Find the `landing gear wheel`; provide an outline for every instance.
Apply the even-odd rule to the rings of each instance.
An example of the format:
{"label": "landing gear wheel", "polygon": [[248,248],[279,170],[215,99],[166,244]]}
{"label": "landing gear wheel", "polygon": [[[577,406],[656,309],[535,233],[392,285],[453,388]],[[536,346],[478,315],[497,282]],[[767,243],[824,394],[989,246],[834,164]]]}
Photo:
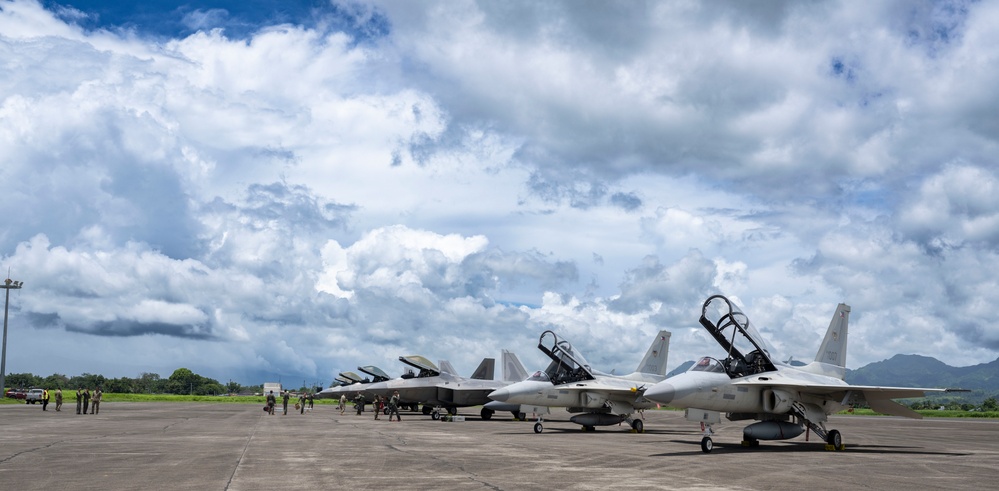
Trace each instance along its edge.
{"label": "landing gear wheel", "polygon": [[388,407],[386,407],[382,409],[384,415],[388,415],[389,414],[389,410]]}
{"label": "landing gear wheel", "polygon": [[422,408],[422,414],[425,415],[431,415],[432,411],[433,411],[431,407],[429,406],[424,405]]}
{"label": "landing gear wheel", "polygon": [[842,438],[840,432],[836,430],[830,430],[827,435],[827,444],[833,446],[833,449],[839,451],[842,447]]}
{"label": "landing gear wheel", "polygon": [[643,433],[644,429],[644,425],[641,419],[634,419],[631,425],[633,430],[638,433]]}
{"label": "landing gear wheel", "polygon": [[490,420],[492,416],[494,411],[490,409],[486,408],[482,408],[481,412],[480,413],[481,418],[486,421]]}
{"label": "landing gear wheel", "polygon": [[543,425],[539,422],[534,425],[534,432],[537,433],[541,433],[543,430]]}
{"label": "landing gear wheel", "polygon": [[586,432],[591,432],[595,431],[595,427],[593,426],[583,426],[583,431]]}
{"label": "landing gear wheel", "polygon": [[526,413],[521,412],[516,414],[515,415],[516,419],[520,421],[525,421],[527,420]]}
{"label": "landing gear wheel", "polygon": [[446,410],[448,414],[453,416],[457,414],[457,408],[455,407],[448,407]]}
{"label": "landing gear wheel", "polygon": [[441,417],[440,411],[434,410],[430,413],[432,420],[439,420]]}
{"label": "landing gear wheel", "polygon": [[701,448],[704,453],[710,453],[713,448],[713,440],[709,437],[704,437],[701,441]]}

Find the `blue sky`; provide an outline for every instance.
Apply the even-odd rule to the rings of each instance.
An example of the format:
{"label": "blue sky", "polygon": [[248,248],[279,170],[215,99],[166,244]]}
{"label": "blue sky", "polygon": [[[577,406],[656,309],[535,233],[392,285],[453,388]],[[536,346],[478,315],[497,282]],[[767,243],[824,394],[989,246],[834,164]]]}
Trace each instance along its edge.
{"label": "blue sky", "polygon": [[516,351],[529,367],[544,363],[535,345],[543,329],[559,330],[600,370],[631,370],[659,328],[673,331],[669,368],[719,348],[696,325],[701,303],[716,292],[734,297],[783,358],[810,359],[838,302],[852,305],[849,364],[853,368],[900,353],[918,353],[962,367],[999,357],[999,330],[992,321],[999,266],[999,119],[998,6],[979,2],[563,2],[49,2],[0,0],[0,183],[4,225],[0,230],[0,264],[26,286],[11,296],[8,372],[165,376],[181,365],[212,378],[254,383],[278,379],[329,382],[336,372],[370,364],[398,374],[400,354],[450,360],[463,373],[505,348]]}

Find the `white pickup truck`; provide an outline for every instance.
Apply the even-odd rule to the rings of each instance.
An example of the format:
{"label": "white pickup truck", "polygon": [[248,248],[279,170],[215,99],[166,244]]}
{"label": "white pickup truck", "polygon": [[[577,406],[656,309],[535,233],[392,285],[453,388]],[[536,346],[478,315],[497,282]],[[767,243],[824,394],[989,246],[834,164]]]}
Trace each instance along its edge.
{"label": "white pickup truck", "polygon": [[33,404],[37,402],[40,403],[42,402],[44,391],[43,389],[30,389],[27,393],[25,398],[26,404]]}

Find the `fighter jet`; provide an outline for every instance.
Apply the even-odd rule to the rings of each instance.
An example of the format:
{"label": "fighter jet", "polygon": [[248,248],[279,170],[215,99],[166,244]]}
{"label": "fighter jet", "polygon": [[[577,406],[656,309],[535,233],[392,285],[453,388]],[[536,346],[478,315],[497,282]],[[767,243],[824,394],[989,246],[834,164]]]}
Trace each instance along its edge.
{"label": "fighter jet", "polygon": [[316,399],[332,398],[330,399],[339,399],[341,395],[345,395],[349,401],[353,401],[355,396],[360,393],[364,399],[365,403],[371,402],[373,398],[371,394],[367,393],[366,389],[376,382],[388,380],[389,378],[386,373],[377,367],[369,365],[357,369],[373,378],[369,378],[363,377],[352,371],[344,372],[340,372],[330,387],[315,394]]}
{"label": "fighter jet", "polygon": [[540,336],[538,348],[553,360],[545,370],[536,372],[526,380],[505,387],[489,394],[492,400],[542,408],[537,421],[534,426],[535,433],[543,432],[543,416],[549,407],[564,407],[571,413],[582,413],[571,417],[570,421],[582,426],[585,431],[593,431],[598,425],[610,425],[627,422],[635,432],[642,432],[644,424],[641,418],[632,418],[632,413],[657,405],[643,397],[644,388],[664,379],[668,354],[670,331],[659,331],[635,372],[621,377],[596,371],[568,341],[561,339],[552,331],[547,330]]}
{"label": "fighter jet", "polygon": [[[400,356],[400,361],[419,371],[418,373],[412,372],[399,378],[372,384],[365,389],[373,394],[389,398],[394,392],[399,391],[401,403],[405,405],[423,404],[423,413],[431,415],[433,420],[439,419],[444,411],[453,415],[457,413],[457,408],[482,405],[489,402],[487,395],[491,392],[510,383],[510,381],[493,380],[495,359],[485,357],[470,378],[460,377],[447,361],[441,361],[441,369],[424,357],[418,355]],[[503,349],[502,355],[504,368],[511,364],[519,367],[518,375],[526,372],[514,354]],[[483,407],[480,412],[481,418],[488,421],[492,416],[495,410]]]}
{"label": "fighter jet", "polygon": [[956,389],[906,388],[850,385],[844,382],[848,326],[850,306],[839,303],[813,363],[796,367],[778,361],[775,352],[738,308],[725,296],[715,295],[705,300],[699,322],[720,345],[725,353],[725,359],[703,357],[686,372],[671,377],[649,388],[644,394],[647,399],[679,408],[686,408],[686,419],[702,423],[704,430],[701,447],[706,454],[713,449],[712,424],[719,423],[721,413],[726,413],[727,420],[758,420],[743,430],[743,446],[758,446],[760,440],[778,440],[796,438],[808,429],[825,441],[829,450],[844,450],[840,431],[826,429],[827,416],[849,406],[864,404],[881,413],[920,419],[919,414],[891,399],[925,396],[925,392],[939,392]]}

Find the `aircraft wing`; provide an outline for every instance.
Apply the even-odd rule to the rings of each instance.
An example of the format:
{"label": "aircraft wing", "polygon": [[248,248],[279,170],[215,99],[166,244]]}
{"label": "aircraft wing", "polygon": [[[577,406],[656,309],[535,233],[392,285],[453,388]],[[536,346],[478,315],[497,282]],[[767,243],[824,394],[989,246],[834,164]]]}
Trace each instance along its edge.
{"label": "aircraft wing", "polygon": [[775,381],[745,380],[733,384],[737,386],[753,386],[778,389],[818,396],[835,401],[844,406],[850,405],[865,404],[878,413],[900,416],[916,419],[922,419],[922,415],[905,406],[894,401],[896,399],[925,397],[927,392],[946,392],[959,391],[959,389],[923,388],[872,386],[820,384],[806,384]]}
{"label": "aircraft wing", "polygon": [[651,383],[641,383],[628,385],[602,383],[599,381],[591,381],[584,384],[567,384],[556,387],[560,391],[567,390],[591,393],[595,397],[601,397],[613,401],[624,402],[630,404],[634,404],[638,398],[642,396],[646,388],[651,386]]}

